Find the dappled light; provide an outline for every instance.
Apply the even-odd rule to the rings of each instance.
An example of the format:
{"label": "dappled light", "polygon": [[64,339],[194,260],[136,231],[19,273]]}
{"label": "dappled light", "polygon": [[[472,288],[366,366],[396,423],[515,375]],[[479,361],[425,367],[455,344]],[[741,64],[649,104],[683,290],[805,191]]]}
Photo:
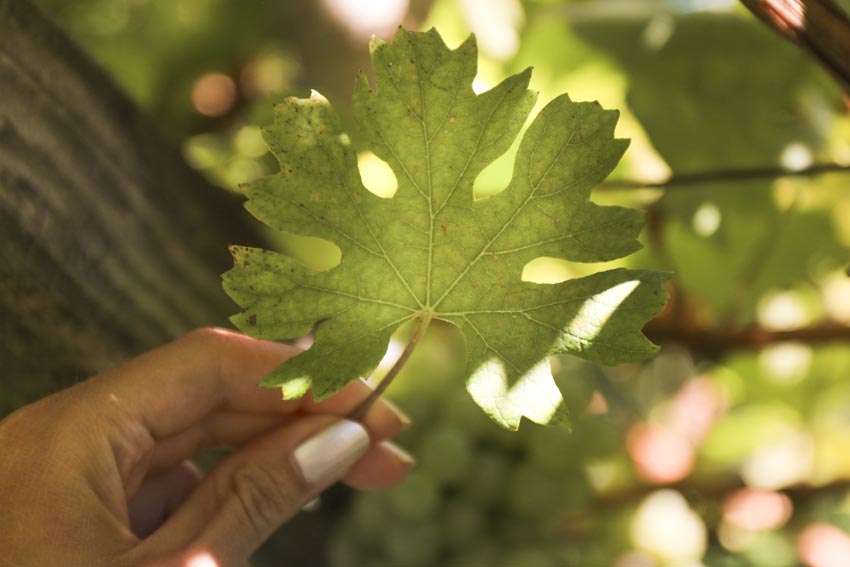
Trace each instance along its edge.
{"label": "dappled light", "polygon": [[201,551],[192,555],[186,562],[183,567],[222,567],[220,563],[215,559],[211,553],[203,551]]}
{"label": "dappled light", "polygon": [[639,475],[648,482],[652,484],[664,484],[676,482],[685,478],[692,472],[695,461],[694,449],[691,443],[683,436],[676,431],[664,427],[647,424],[636,424],[629,433],[627,444],[629,453],[634,462]]}
{"label": "dappled light", "polygon": [[843,272],[832,274],[822,282],[821,292],[825,310],[831,319],[846,324],[850,324],[850,301],[846,301],[850,294],[850,280]]}
{"label": "dappled light", "polygon": [[786,523],[793,513],[793,504],[788,496],[779,492],[745,488],[730,494],[723,503],[723,520],[745,530],[754,531],[762,531],[778,529]]}
{"label": "dappled light", "polygon": [[[505,367],[505,363],[494,356],[476,370],[466,384],[471,395],[487,412],[504,421],[518,420],[523,415],[538,423],[545,424],[550,422],[563,402],[561,395],[552,379],[548,361],[544,361],[526,372],[520,377],[516,375],[516,371]],[[508,380],[511,375],[514,380]]]}
{"label": "dappled light", "polygon": [[635,291],[640,283],[639,281],[626,281],[585,300],[574,317],[567,325],[568,332],[574,335],[587,337],[591,339],[597,336],[603,329],[608,320],[613,316],[616,309],[627,300],[630,295]]}
{"label": "dappled light", "polygon": [[585,464],[585,472],[589,482],[595,491],[601,494],[615,491],[619,487],[622,482],[624,472],[622,463],[613,459],[591,460]]}
{"label": "dappled light", "polygon": [[368,38],[374,35],[381,37],[391,34],[397,26],[401,24],[408,8],[409,0],[322,0],[322,4],[331,16],[351,33],[361,38]]}
{"label": "dappled light", "polygon": [[813,354],[811,348],[803,342],[787,342],[768,346],[759,354],[759,362],[766,372],[768,379],[777,384],[790,385],[804,379],[810,369]]}
{"label": "dappled light", "polygon": [[662,422],[670,428],[678,432],[690,441],[695,446],[699,446],[708,434],[713,426],[723,415],[728,408],[728,392],[725,387],[706,375],[699,375],[688,380],[675,395],[666,407],[661,406]]}
{"label": "dappled light", "polygon": [[799,537],[797,544],[800,558],[807,567],[844,567],[850,554],[850,535],[845,531],[833,525],[826,523],[816,523],[805,528]]}
{"label": "dappled light", "polygon": [[398,188],[398,184],[396,176],[390,166],[384,161],[379,158],[371,151],[361,151],[357,153],[358,166],[363,184],[372,193],[383,198],[391,198],[396,192]]}
{"label": "dappled light", "polygon": [[678,565],[684,565],[696,563],[705,551],[707,543],[707,530],[701,518],[689,507],[687,502],[680,493],[672,490],[660,490],[649,495],[640,505],[632,522],[631,538],[634,545],[666,563]]}
{"label": "dappled light", "polygon": [[643,32],[642,37],[642,43],[648,49],[652,51],[660,50],[667,42],[675,32],[675,18],[670,13],[659,13],[650,19]]}
{"label": "dappled light", "polygon": [[780,441],[761,445],[747,457],[741,468],[741,475],[746,484],[752,487],[773,490],[781,489],[805,481],[811,473],[814,465],[815,449],[813,440],[808,434],[798,431],[788,431]]}
{"label": "dappled light", "polygon": [[239,77],[240,90],[247,96],[257,98],[264,98],[283,93],[294,80],[299,69],[297,60],[291,55],[281,51],[272,50],[259,55],[245,64]]}
{"label": "dappled light", "polygon": [[758,309],[759,322],[767,329],[774,330],[786,330],[802,326],[809,317],[801,296],[793,292],[780,292],[766,295],[759,304]]}
{"label": "dappled light", "polygon": [[810,149],[804,144],[797,142],[793,142],[784,148],[780,157],[780,162],[786,169],[794,171],[802,170],[812,165],[813,161],[813,157]]}
{"label": "dappled light", "polygon": [[499,61],[507,60],[514,55],[519,48],[519,37],[518,28],[523,18],[523,9],[519,0],[460,0],[461,8],[473,31],[477,36],[481,50],[486,54]]}
{"label": "dappled light", "polygon": [[703,237],[708,237],[714,234],[719,227],[722,220],[722,214],[718,207],[710,202],[706,202],[701,204],[694,214],[693,219],[693,227],[696,233]]}
{"label": "dappled light", "polygon": [[[392,440],[417,460],[405,482],[385,492],[332,487],[317,509],[297,515],[249,560],[252,565],[462,567],[848,567],[850,559],[850,122],[846,57],[825,65],[810,50],[836,39],[806,8],[820,1],[678,0],[303,0],[25,0],[0,13],[0,66],[13,78],[0,109],[0,136],[11,154],[0,166],[0,226],[10,232],[3,266],[17,269],[0,290],[1,319],[12,331],[0,347],[8,380],[0,380],[0,411],[6,413],[200,325],[237,323],[247,333],[293,344],[316,357],[284,382],[284,395],[299,395],[323,380],[326,393],[360,375],[373,389],[405,359],[385,395],[413,422]],[[13,50],[27,26],[8,26],[3,19],[31,1],[83,51],[43,55],[66,43],[38,39],[30,49]],[[243,268],[274,267],[262,276],[252,275],[222,294],[220,282],[232,243]],[[795,46],[745,10],[755,3],[778,7],[777,22],[801,34]],[[231,556],[201,548],[180,567],[223,567]],[[88,56],[110,76],[90,83],[91,68],[63,74]],[[117,408],[129,399],[108,388],[101,401]],[[217,449],[198,455],[206,470],[223,458]],[[323,344],[322,328],[336,332],[337,342]],[[405,348],[426,319],[416,349]],[[396,451],[381,438],[373,453]]]}

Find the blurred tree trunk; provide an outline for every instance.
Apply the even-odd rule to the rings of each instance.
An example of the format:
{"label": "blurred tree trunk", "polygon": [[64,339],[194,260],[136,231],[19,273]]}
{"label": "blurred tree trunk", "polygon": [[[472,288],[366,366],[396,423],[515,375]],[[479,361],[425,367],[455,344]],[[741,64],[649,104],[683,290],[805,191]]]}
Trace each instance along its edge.
{"label": "blurred tree trunk", "polygon": [[222,324],[234,307],[220,289],[219,274],[230,266],[227,243],[258,243],[238,200],[210,184],[183,162],[177,146],[164,139],[151,120],[134,107],[107,76],[26,0],[0,0],[0,369],[0,414],[163,342],[199,325]]}
{"label": "blurred tree trunk", "polygon": [[796,44],[813,57],[830,73],[844,90],[850,96],[850,18],[838,4],[832,0],[740,0],[750,11],[777,32]]}

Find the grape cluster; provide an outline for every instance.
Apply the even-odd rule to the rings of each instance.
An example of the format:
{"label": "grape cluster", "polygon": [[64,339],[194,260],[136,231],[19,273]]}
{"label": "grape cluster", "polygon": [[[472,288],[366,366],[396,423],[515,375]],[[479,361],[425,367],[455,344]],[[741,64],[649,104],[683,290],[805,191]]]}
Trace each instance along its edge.
{"label": "grape cluster", "polygon": [[[594,495],[584,466],[587,460],[616,450],[620,445],[616,427],[599,421],[600,416],[585,415],[575,426],[583,429],[582,433],[524,423],[518,432],[504,431],[488,419],[460,386],[444,386],[405,395],[400,404],[413,416],[415,425],[399,439],[417,457],[417,465],[404,483],[388,492],[355,494],[334,535],[330,551],[330,564],[334,567],[561,567],[565,565],[593,565],[610,563],[610,557],[592,557],[587,554],[614,550],[617,545],[589,545],[589,537],[605,537],[606,531],[596,524],[605,515],[584,513]],[[572,397],[586,405],[587,396],[574,391]]]}

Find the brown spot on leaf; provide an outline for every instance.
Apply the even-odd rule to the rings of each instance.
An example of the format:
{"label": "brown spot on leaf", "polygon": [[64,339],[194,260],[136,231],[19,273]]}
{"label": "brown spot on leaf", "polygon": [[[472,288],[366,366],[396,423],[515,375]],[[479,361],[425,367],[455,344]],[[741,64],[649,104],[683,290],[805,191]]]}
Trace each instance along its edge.
{"label": "brown spot on leaf", "polygon": [[441,223],[441,231],[444,237],[445,236],[447,235],[447,228],[445,223]]}
{"label": "brown spot on leaf", "polygon": [[248,319],[248,323],[252,326],[256,326],[256,314],[252,314]]}

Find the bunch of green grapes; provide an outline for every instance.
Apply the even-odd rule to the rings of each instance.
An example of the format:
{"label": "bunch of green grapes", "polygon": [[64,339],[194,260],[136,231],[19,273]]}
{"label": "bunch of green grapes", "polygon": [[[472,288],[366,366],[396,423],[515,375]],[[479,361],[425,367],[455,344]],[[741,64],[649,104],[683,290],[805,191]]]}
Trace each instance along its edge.
{"label": "bunch of green grapes", "polygon": [[599,415],[581,415],[593,392],[592,377],[571,371],[570,379],[563,386],[569,398],[576,431],[524,423],[518,432],[505,431],[489,420],[473,402],[459,381],[450,383],[409,379],[411,384],[427,384],[395,395],[401,406],[413,416],[414,426],[400,436],[399,441],[417,457],[417,465],[404,483],[388,492],[355,494],[331,541],[330,562],[331,567],[479,567],[560,567],[564,565],[610,564],[618,546],[609,540],[593,542],[590,538],[604,538],[613,521],[600,513],[588,514],[593,492],[585,470],[587,461],[622,450],[620,429]]}

